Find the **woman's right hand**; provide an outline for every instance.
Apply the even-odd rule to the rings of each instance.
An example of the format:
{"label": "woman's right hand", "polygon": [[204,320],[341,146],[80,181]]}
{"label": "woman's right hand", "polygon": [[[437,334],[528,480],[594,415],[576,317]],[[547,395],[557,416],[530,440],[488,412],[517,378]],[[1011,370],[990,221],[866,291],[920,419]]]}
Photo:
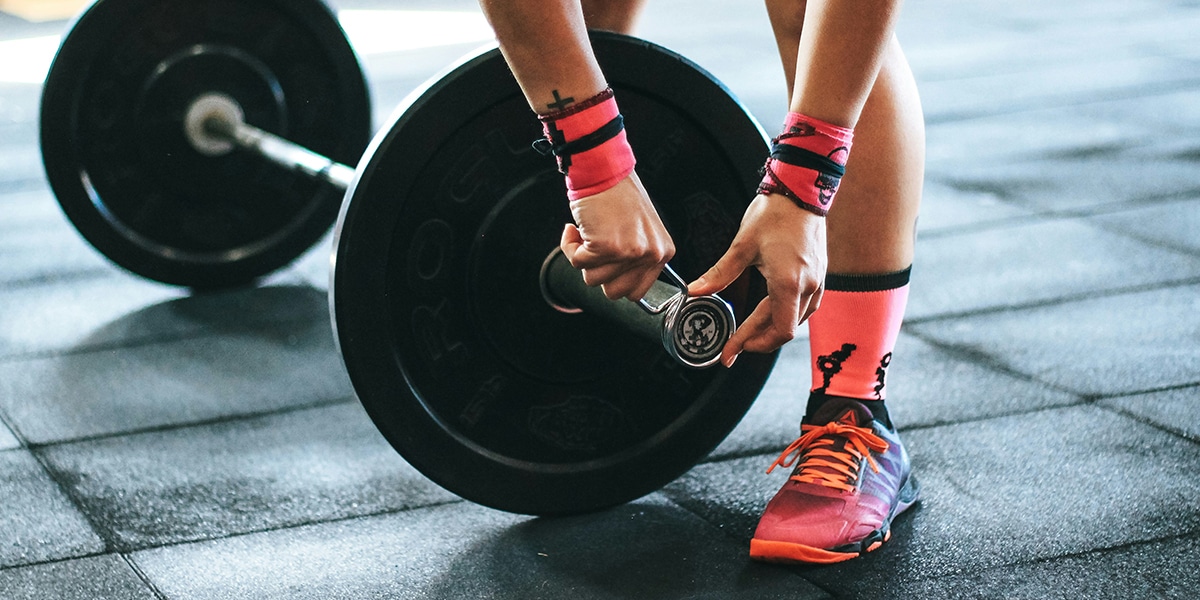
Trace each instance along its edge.
{"label": "woman's right hand", "polygon": [[571,202],[571,212],[575,223],[565,225],[560,244],[562,251],[572,266],[582,270],[585,283],[590,286],[600,286],[609,299],[627,298],[635,301],[641,299],[659,277],[664,266],[674,255],[675,246],[635,172],[606,191]]}

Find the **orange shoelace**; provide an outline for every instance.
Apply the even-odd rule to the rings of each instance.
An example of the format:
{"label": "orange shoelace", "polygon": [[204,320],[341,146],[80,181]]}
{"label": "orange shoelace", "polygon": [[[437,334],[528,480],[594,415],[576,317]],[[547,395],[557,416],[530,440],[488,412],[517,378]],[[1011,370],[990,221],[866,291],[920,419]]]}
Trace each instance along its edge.
{"label": "orange shoelace", "polygon": [[[813,483],[845,491],[853,491],[852,482],[858,479],[858,470],[864,455],[875,472],[879,472],[878,464],[871,455],[869,451],[885,452],[890,444],[874,434],[871,429],[835,422],[820,426],[806,424],[801,426],[802,435],[784,450],[766,472],[770,473],[777,467],[789,468],[799,460],[800,465],[790,479],[798,482]],[[840,449],[833,447],[842,439],[846,440]]]}

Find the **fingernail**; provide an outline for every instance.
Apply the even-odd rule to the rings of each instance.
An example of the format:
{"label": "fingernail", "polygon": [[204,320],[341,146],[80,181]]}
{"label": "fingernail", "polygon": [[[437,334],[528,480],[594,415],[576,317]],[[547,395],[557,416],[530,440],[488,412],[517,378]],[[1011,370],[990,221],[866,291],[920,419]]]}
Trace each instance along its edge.
{"label": "fingernail", "polygon": [[735,354],[730,358],[726,361],[723,361],[725,367],[730,368],[734,365],[739,355]]}

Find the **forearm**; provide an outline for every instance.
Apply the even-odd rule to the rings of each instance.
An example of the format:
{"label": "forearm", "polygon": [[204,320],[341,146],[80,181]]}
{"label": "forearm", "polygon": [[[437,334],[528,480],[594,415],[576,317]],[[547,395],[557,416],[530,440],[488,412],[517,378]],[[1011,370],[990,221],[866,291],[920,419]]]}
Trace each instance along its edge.
{"label": "forearm", "polygon": [[596,95],[607,86],[591,49],[579,0],[480,0],[480,4],[495,32],[502,52],[522,89],[531,108],[538,114],[547,114]]}
{"label": "forearm", "polygon": [[792,0],[767,0],[768,9],[789,82],[789,110],[797,112],[841,126],[853,128],[856,124],[879,70],[885,50],[894,32],[902,0],[810,0],[803,2]]}

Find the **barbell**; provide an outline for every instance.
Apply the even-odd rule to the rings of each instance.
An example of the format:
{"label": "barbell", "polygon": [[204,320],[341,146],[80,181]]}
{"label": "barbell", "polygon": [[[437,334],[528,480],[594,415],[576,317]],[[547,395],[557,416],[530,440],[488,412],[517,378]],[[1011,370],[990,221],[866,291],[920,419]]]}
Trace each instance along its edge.
{"label": "barbell", "polygon": [[500,52],[493,45],[468,56],[410,95],[362,152],[369,109],[360,66],[334,16],[320,0],[98,0],[76,20],[55,58],[42,99],[42,143],[48,178],[64,211],[89,242],[120,266],[150,278],[196,288],[243,284],[290,262],[327,230],[339,195],[329,293],[334,336],[357,396],[380,432],[407,461],[435,482],[471,501],[504,510],[534,514],[574,514],[619,504],[656,490],[686,471],[726,437],[758,395],[777,355],[746,355],[731,369],[695,369],[713,363],[733,328],[766,294],[761,276],[748,272],[718,297],[689,298],[680,288],[685,277],[697,277],[727,249],[754,189],[767,146],[761,128],[722,84],[694,63],[658,45],[618,34],[592,33],[595,54],[621,102],[642,181],[678,247],[673,266],[640,304],[609,301],[553,250],[569,214],[562,176],[529,145],[542,134]]}

